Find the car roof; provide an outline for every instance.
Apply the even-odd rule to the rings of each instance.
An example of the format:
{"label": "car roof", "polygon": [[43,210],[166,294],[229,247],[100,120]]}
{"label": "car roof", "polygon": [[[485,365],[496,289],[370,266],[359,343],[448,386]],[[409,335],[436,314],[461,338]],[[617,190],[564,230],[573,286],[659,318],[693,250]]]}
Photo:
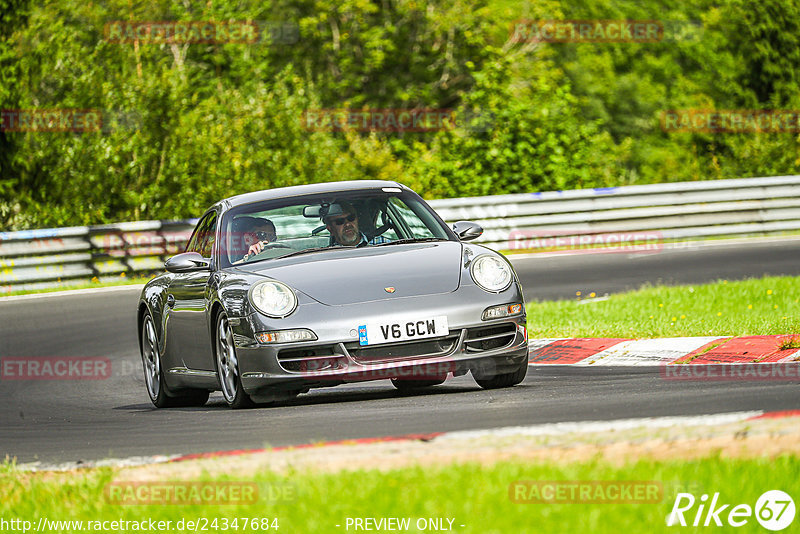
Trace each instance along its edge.
{"label": "car roof", "polygon": [[330,182],[284,187],[252,192],[238,195],[220,201],[214,206],[222,204],[229,208],[260,201],[282,198],[288,198],[313,194],[319,194],[345,192],[373,189],[379,189],[385,187],[401,188],[407,190],[409,189],[396,181],[374,180],[354,180],[350,181]]}

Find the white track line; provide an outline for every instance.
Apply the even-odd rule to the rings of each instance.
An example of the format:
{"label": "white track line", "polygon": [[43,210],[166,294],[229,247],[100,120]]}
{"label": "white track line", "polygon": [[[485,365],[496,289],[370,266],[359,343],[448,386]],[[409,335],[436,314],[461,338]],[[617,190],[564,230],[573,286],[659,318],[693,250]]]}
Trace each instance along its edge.
{"label": "white track line", "polygon": [[162,463],[167,463],[182,455],[174,455],[139,456],[122,459],[108,459],[95,461],[79,462],[48,463],[38,462],[23,463],[16,466],[18,470],[25,471],[69,471],[81,469],[104,467],[132,467]]}
{"label": "white track line", "polygon": [[[426,442],[431,443],[439,443],[489,437],[494,438],[517,436],[528,436],[532,437],[595,433],[647,428],[652,429],[677,427],[678,428],[721,425],[739,422],[763,415],[764,411],[743,411],[727,413],[693,416],[678,416],[643,418],[623,419],[607,421],[565,422],[524,426],[504,427],[483,430],[447,432]],[[147,457],[133,457],[125,459],[110,459],[88,462],[69,462],[54,464],[35,462],[21,464],[16,467],[22,471],[68,471],[77,469],[101,467],[127,467],[169,462],[182,455],[158,455]],[[330,445],[342,446],[341,442],[332,442],[321,446]]]}
{"label": "white track line", "polygon": [[672,362],[686,355],[708,343],[722,338],[718,336],[711,337],[693,337],[652,339],[625,341],[578,362],[574,365],[581,366],[593,365],[598,366],[656,366]]}
{"label": "white track line", "polygon": [[556,341],[560,341],[562,339],[567,339],[565,338],[542,338],[538,339],[529,339],[529,356],[534,351],[544,347]]}
{"label": "white track line", "polygon": [[132,284],[128,285],[94,288],[90,288],[39,293],[35,293],[29,294],[0,297],[0,303],[17,301],[30,300],[55,297],[81,295],[101,293],[110,293],[120,291],[131,291],[135,290],[140,292],[145,284]]}
{"label": "white track line", "polygon": [[793,353],[791,353],[787,356],[777,361],[780,363],[782,363],[795,362],[800,361],[800,350],[797,351]]}

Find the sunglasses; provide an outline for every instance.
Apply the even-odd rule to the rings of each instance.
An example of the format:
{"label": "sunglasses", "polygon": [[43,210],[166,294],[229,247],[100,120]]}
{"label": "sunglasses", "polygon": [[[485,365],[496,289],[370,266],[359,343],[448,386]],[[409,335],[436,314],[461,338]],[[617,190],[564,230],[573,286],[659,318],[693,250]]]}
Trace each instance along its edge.
{"label": "sunglasses", "polygon": [[356,214],[351,214],[346,217],[344,217],[332,220],[333,223],[337,226],[342,226],[347,220],[347,222],[351,222],[355,221],[357,217]]}

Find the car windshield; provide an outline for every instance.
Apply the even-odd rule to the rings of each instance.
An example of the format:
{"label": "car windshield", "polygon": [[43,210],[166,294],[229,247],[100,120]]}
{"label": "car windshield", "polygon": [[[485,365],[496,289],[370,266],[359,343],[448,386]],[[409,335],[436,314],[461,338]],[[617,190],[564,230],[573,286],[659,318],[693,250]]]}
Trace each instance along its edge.
{"label": "car windshield", "polygon": [[425,203],[414,194],[397,188],[396,191],[376,190],[305,196],[259,202],[239,206],[228,211],[223,218],[220,258],[223,267],[247,264],[294,255],[311,254],[333,248],[374,246],[421,241],[454,239]]}

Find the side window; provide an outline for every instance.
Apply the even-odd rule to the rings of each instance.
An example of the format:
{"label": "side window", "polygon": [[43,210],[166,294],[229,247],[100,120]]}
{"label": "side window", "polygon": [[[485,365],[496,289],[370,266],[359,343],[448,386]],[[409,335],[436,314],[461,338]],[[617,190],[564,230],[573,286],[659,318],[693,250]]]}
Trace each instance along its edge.
{"label": "side window", "polygon": [[420,217],[415,210],[407,205],[400,198],[394,197],[389,201],[391,206],[400,217],[407,227],[411,234],[410,237],[417,238],[442,237],[434,234],[426,223]]}
{"label": "side window", "polygon": [[380,235],[386,239],[388,239],[394,241],[399,239],[399,238],[395,229],[391,227]]}
{"label": "side window", "polygon": [[209,258],[211,257],[216,234],[216,226],[217,220],[216,213],[212,212],[207,218],[204,226],[202,229],[203,236],[202,237],[202,242],[198,242],[199,248],[198,252],[205,258]]}
{"label": "side window", "polygon": [[385,239],[393,241],[399,239],[398,232],[392,215],[388,214],[384,215],[389,205],[384,205],[375,215],[374,227],[378,230],[384,227],[384,224],[388,224],[388,228],[380,234]]}
{"label": "side window", "polygon": [[216,221],[216,213],[212,212],[202,218],[196,227],[195,231],[186,247],[186,252],[195,252],[199,253],[204,257],[210,257],[215,237]]}

